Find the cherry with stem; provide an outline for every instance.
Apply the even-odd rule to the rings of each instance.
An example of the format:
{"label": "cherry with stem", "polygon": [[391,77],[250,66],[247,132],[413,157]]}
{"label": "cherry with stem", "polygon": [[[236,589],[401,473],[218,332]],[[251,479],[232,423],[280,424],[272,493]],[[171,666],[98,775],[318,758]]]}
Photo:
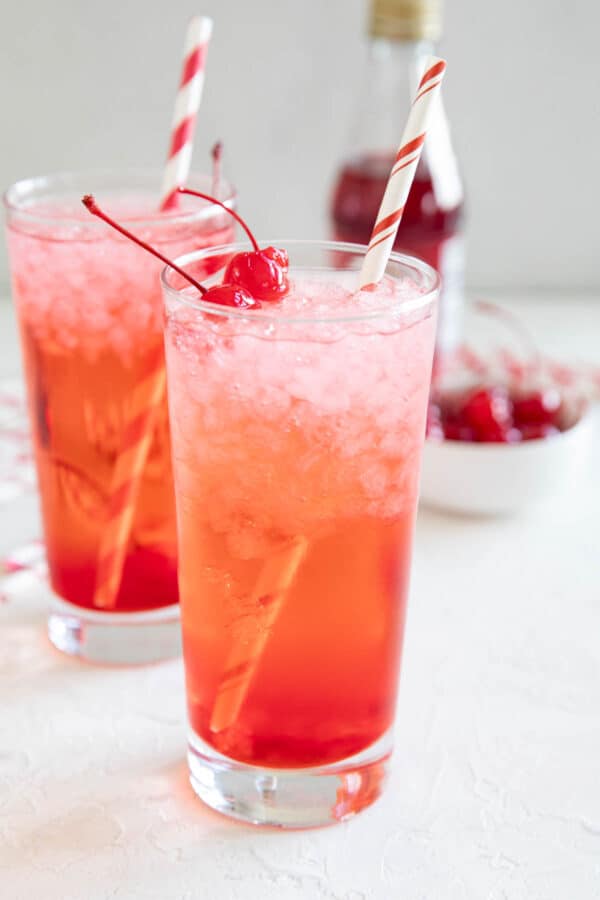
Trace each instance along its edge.
{"label": "cherry with stem", "polygon": [[253,252],[240,252],[234,255],[227,266],[224,275],[224,281],[242,286],[261,301],[270,301],[279,299],[287,293],[289,289],[287,274],[289,263],[287,251],[273,247],[260,248],[252,232],[247,224],[237,212],[215,197],[195,190],[179,187],[178,192],[206,200],[221,207],[242,226],[252,245]]}

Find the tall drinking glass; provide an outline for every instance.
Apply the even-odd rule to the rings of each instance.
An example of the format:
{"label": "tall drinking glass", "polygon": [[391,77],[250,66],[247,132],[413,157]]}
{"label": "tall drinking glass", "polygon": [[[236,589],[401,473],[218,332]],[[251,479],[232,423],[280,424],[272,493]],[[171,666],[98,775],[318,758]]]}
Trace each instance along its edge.
{"label": "tall drinking glass", "polygon": [[[128,467],[124,449],[140,427],[139,386],[149,371],[160,372],[163,365],[162,304],[158,273],[162,265],[82,208],[81,195],[92,191],[110,213],[170,257],[233,239],[231,219],[222,209],[197,200],[184,202],[175,213],[158,214],[160,172],[121,171],[68,174],[30,179],[13,184],[4,197],[14,298],[19,320],[52,597],[48,636],[58,649],[98,662],[144,662],[177,654],[179,639],[176,538],[166,396],[157,403],[147,457],[135,485],[132,523],[123,532],[124,561],[112,595],[101,607],[98,603],[99,553],[115,508],[115,473],[118,461]],[[189,180],[202,191],[212,190],[208,176]],[[233,205],[234,193],[223,183],[220,197]],[[117,547],[102,548],[108,566]],[[215,260],[207,259],[201,274],[208,273]]]}
{"label": "tall drinking glass", "polygon": [[[166,356],[178,526],[182,625],[190,729],[189,762],[194,790],[211,807],[250,822],[293,827],[315,825],[350,817],[379,795],[390,753],[434,336],[438,275],[419,259],[393,254],[378,290],[355,294],[365,247],[325,242],[275,242],[288,250],[291,262],[291,291],[282,301],[248,312],[202,302],[171,268],[162,272],[166,311]],[[242,249],[238,245],[186,256],[177,261],[193,275],[217,255]]]}

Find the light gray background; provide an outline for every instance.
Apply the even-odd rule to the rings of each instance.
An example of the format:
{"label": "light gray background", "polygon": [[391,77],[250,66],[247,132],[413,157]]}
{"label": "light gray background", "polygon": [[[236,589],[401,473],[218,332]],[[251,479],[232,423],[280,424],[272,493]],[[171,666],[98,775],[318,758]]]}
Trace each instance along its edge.
{"label": "light gray background", "polygon": [[[0,147],[0,182],[5,185],[20,177],[61,169],[113,165],[163,165],[185,24],[190,13],[205,12],[216,18],[194,164],[206,169],[208,148],[218,136],[226,143],[226,168],[241,192],[242,208],[260,235],[309,236],[326,232],[324,209],[334,164],[343,147],[348,117],[364,71],[366,0],[169,0],[168,4],[141,0],[56,0],[52,4],[23,0],[6,5],[0,37],[0,102],[4,127]],[[449,62],[445,100],[470,195],[468,283],[475,288],[537,287],[600,289],[600,124],[598,43],[600,7],[594,0],[447,0],[444,52]],[[7,280],[4,259],[0,262],[0,285]]]}

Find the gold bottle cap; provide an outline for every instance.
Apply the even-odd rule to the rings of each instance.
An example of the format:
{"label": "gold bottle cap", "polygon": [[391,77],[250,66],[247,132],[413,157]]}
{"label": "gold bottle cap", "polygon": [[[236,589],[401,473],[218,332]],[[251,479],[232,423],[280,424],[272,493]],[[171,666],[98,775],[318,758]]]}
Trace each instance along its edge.
{"label": "gold bottle cap", "polygon": [[370,24],[369,29],[372,36],[383,37],[393,40],[427,40],[436,41],[441,37],[442,23],[442,0],[371,0]]}

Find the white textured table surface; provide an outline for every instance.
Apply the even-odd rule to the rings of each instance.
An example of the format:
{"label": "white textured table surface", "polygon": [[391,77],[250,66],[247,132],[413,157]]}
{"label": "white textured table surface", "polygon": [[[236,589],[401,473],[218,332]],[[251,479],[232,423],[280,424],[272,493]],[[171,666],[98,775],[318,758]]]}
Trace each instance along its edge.
{"label": "white textured table surface", "polygon": [[[44,609],[33,595],[0,603],[0,895],[3,900],[107,900],[111,898],[171,900],[479,900],[592,900],[600,895],[600,472],[596,469],[580,496],[513,520],[455,519],[424,511],[420,514],[392,777],[386,794],[375,806],[347,824],[302,834],[260,831],[232,823],[202,807],[187,784],[182,667],[179,662],[128,670],[101,669],[79,664],[51,650],[44,636]],[[600,299],[512,300],[548,352],[573,360],[599,361]],[[3,551],[36,530],[31,496],[0,507]],[[0,376],[17,371],[13,320],[6,304],[0,304]]]}

